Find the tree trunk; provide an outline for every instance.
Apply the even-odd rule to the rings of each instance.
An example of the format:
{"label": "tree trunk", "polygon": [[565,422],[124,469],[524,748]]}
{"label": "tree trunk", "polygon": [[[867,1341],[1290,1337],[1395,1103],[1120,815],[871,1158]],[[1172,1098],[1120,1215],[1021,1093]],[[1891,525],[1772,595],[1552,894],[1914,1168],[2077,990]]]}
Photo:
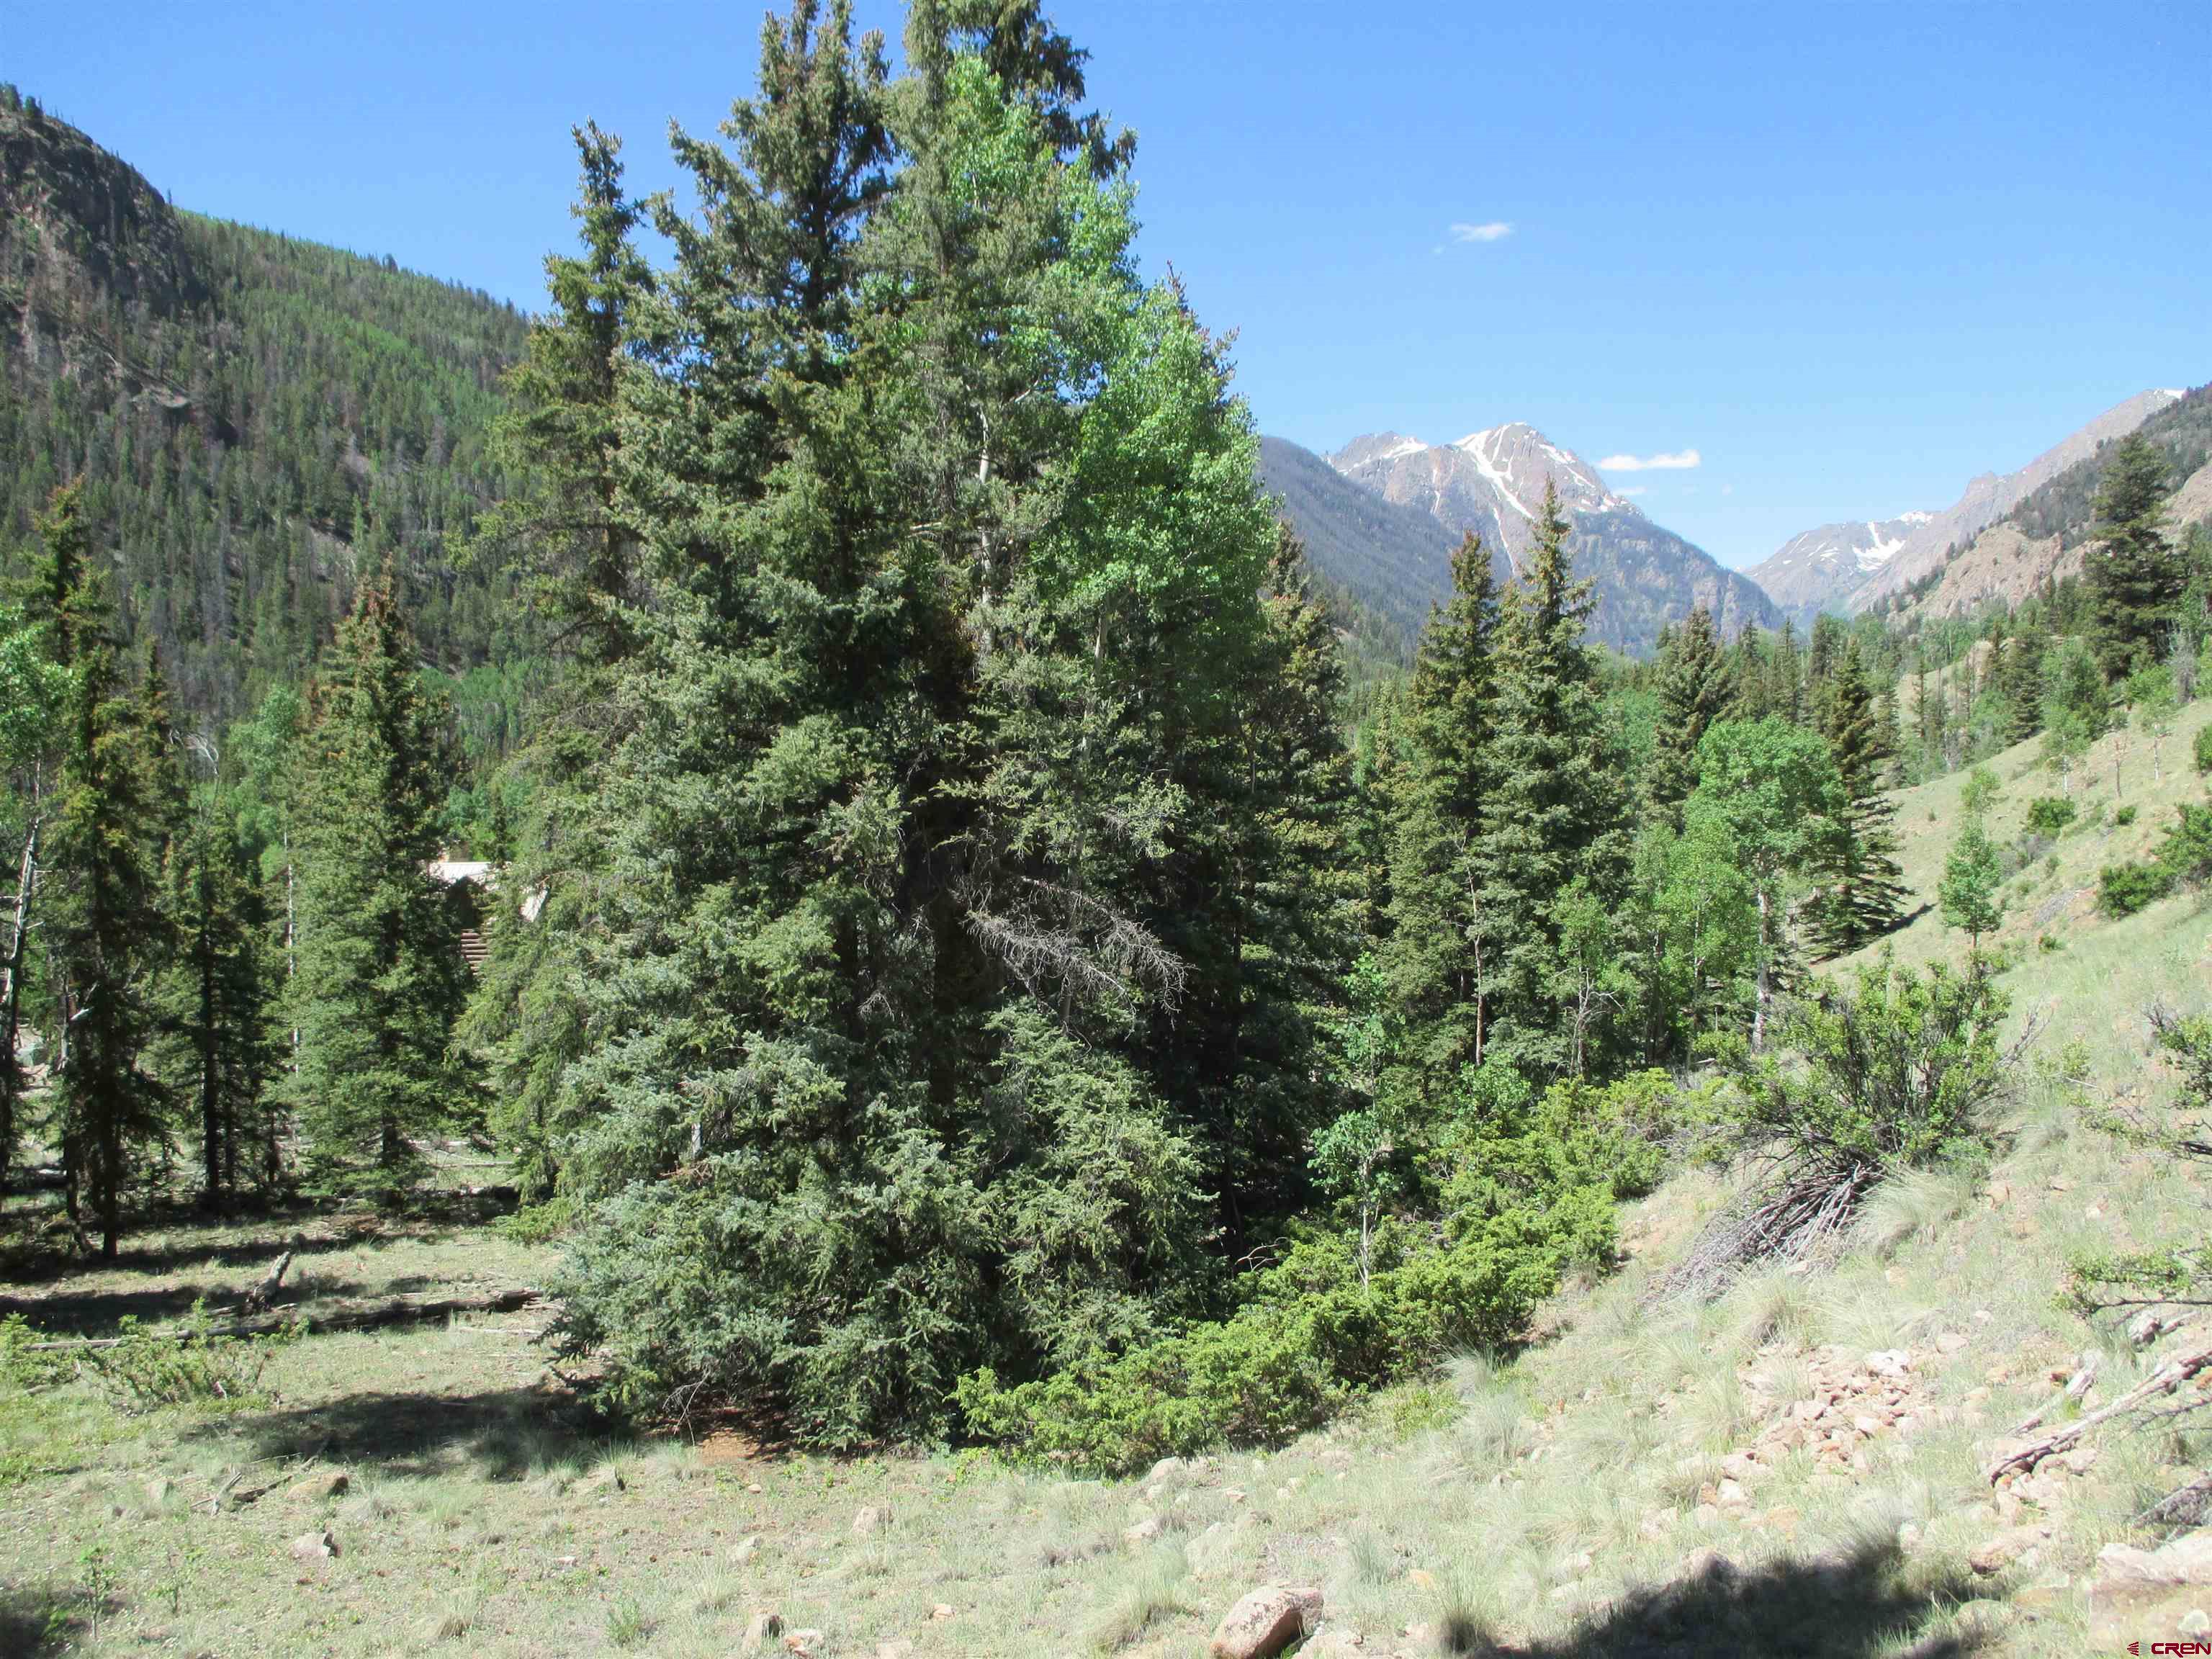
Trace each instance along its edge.
{"label": "tree trunk", "polygon": [[4,1200],[5,1183],[14,1144],[18,1078],[16,1054],[20,1021],[20,990],[32,902],[39,825],[34,817],[27,829],[13,909],[8,954],[0,965],[0,1202]]}
{"label": "tree trunk", "polygon": [[222,1197],[222,1133],[218,1080],[216,974],[212,945],[204,933],[199,948],[199,994],[202,1127],[204,1180],[204,1206],[211,1210],[220,1209]]}

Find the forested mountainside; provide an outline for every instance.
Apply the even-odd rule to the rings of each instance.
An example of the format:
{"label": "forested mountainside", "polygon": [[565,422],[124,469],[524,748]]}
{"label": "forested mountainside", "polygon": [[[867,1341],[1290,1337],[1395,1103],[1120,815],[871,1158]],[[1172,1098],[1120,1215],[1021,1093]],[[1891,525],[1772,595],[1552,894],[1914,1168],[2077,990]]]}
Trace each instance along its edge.
{"label": "forested mountainside", "polygon": [[[2052,474],[1978,533],[1944,550],[1940,561],[1874,606],[1888,616],[1950,618],[1969,617],[1994,605],[2014,605],[2083,568],[2084,556],[2100,538],[2097,502],[2121,449],[2118,441],[2106,441]],[[2173,397],[2162,395],[2158,407],[2131,430],[2148,445],[2160,465],[2168,530],[2179,541],[2191,526],[2212,519],[2212,480],[2203,476],[2212,456],[2212,384]]]}
{"label": "forested mountainside", "polygon": [[1593,584],[1590,635],[1604,646],[1638,657],[1651,654],[1662,630],[1698,606],[1707,610],[1729,637],[1747,626],[1773,627],[1780,615],[1764,592],[1607,489],[1590,465],[1523,423],[1510,423],[1443,446],[1391,434],[1364,435],[1324,459],[1279,438],[1262,441],[1261,477],[1302,538],[1316,571],[1385,617],[1420,617],[1449,597],[1453,581],[1449,552],[1467,532],[1480,537],[1499,585],[1510,581],[1533,542],[1546,486],[1555,487],[1570,529],[1569,546],[1578,574]]}
{"label": "forested mountainside", "polygon": [[[19,570],[38,515],[63,479],[82,477],[80,513],[94,549],[114,561],[116,598],[132,636],[158,643],[180,709],[219,720],[238,715],[270,686],[298,678],[351,603],[356,574],[394,557],[426,659],[456,678],[514,654],[518,609],[491,578],[456,570],[450,550],[502,487],[486,451],[503,370],[520,356],[526,323],[510,306],[380,261],[174,210],[137,171],[11,88],[0,88],[0,561]],[[461,701],[473,723],[496,729],[513,720],[516,698],[480,685]]]}

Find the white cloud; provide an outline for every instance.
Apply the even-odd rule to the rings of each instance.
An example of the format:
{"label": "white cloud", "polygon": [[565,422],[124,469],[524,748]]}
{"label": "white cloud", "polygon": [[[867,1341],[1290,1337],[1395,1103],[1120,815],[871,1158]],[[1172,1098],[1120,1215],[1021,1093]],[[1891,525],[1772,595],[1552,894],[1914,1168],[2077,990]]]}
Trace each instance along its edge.
{"label": "white cloud", "polygon": [[1618,454],[1600,460],[1596,465],[1601,471],[1669,471],[1695,469],[1702,464],[1698,450],[1691,448],[1674,453],[1662,453],[1643,457],[1628,454]]}
{"label": "white cloud", "polygon": [[1514,227],[1508,222],[1489,222],[1482,223],[1454,222],[1449,227],[1449,234],[1454,242],[1461,244],[1478,244],[1496,242],[1511,235]]}

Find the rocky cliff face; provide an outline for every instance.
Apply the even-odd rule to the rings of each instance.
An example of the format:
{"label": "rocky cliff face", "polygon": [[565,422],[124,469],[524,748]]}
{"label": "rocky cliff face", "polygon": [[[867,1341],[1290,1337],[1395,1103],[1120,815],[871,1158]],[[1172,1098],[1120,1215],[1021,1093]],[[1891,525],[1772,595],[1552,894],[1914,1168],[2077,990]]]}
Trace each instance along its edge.
{"label": "rocky cliff face", "polygon": [[175,316],[204,298],[204,286],[193,271],[176,213],[142,175],[73,128],[7,91],[0,94],[0,329],[14,337],[4,355],[20,374],[71,378],[120,376],[137,389],[181,397],[149,363],[134,361],[122,341],[143,332],[149,319]]}

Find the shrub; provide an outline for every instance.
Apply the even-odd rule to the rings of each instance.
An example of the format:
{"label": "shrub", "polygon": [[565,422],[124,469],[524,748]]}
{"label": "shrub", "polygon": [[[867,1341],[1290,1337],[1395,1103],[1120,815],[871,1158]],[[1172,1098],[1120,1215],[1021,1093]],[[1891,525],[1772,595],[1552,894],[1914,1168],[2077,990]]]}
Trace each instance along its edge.
{"label": "shrub", "polygon": [[1454,1125],[1431,1144],[1421,1162],[1444,1219],[1386,1216],[1373,1230],[1363,1276],[1361,1241],[1345,1232],[1301,1237],[1279,1264],[1249,1276],[1239,1310],[1097,1363],[1008,1387],[988,1368],[963,1377],[955,1397],[972,1433],[1024,1458],[1048,1458],[1101,1473],[1127,1472],[1167,1455],[1189,1455],[1215,1445],[1274,1445],[1319,1425],[1363,1395],[1417,1373],[1453,1350],[1504,1347],[1520,1337],[1536,1306],[1573,1261],[1611,1259],[1613,1249],[1613,1191],[1656,1179],[1657,1137],[1628,1140],[1620,1126],[1654,1126],[1662,1115],[1660,1087],[1647,1076],[1606,1090],[1565,1085],[1533,1102],[1490,1067],[1470,1078]]}
{"label": "shrub", "polygon": [[1845,983],[1828,982],[1783,1005],[1770,1048],[1755,1053],[1739,1037],[1721,1050],[1732,1087],[1723,1110],[1741,1154],[1765,1171],[1745,1203],[1717,1219],[1668,1281],[1671,1287],[1717,1295],[1745,1266],[1764,1258],[1800,1259],[1833,1246],[1878,1181],[1901,1170],[1951,1163],[1987,1151],[1989,1108],[2003,1088],[2008,1057],[2000,1053],[1995,1034],[2008,1006],[1989,959],[1975,954],[1962,972],[1936,963],[1917,975],[1886,953]]}
{"label": "shrub", "polygon": [[2105,866],[2101,872],[2097,907],[2105,915],[2116,920],[2136,914],[2171,890],[2173,878],[2158,863],[2146,862]]}
{"label": "shrub", "polygon": [[139,1408],[215,1402],[235,1408],[258,1403],[259,1379],[276,1347],[288,1338],[227,1338],[210,1335],[204,1302],[197,1302],[181,1334],[147,1332],[132,1316],[119,1320],[115,1346],[84,1350],[82,1362],[93,1376],[125,1404]]}
{"label": "shrub", "polygon": [[2062,797],[2046,795],[2039,797],[2029,804],[2025,821],[2029,833],[2044,836],[2055,837],[2075,821],[2077,811],[2071,799]]}
{"label": "shrub", "polygon": [[2193,741],[2193,756],[2195,769],[2201,775],[2212,775],[2212,723],[2198,729]]}
{"label": "shrub", "polygon": [[2132,804],[2118,807],[2113,813],[2113,821],[2116,826],[2124,827],[2130,825],[2136,821],[2137,815],[2137,807]]}
{"label": "shrub", "polygon": [[2212,805],[2185,803],[2177,807],[2176,818],[2154,853],[2154,860],[2171,884],[2198,888],[2212,878]]}

